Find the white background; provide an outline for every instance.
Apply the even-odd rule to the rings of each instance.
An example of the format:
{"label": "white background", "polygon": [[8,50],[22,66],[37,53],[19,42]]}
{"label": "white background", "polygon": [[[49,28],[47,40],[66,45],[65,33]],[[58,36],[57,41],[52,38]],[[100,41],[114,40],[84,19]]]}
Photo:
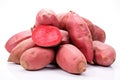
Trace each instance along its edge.
{"label": "white background", "polygon": [[[119,7],[120,1],[118,0],[0,0],[0,79],[5,80],[116,80],[120,79],[120,32],[120,5]],[[76,75],[70,74],[62,70],[58,69],[54,69],[46,68],[42,70],[36,71],[28,71],[24,70],[21,66],[15,64],[9,63],[7,61],[9,54],[5,49],[4,46],[7,40],[13,35],[21,31],[29,29],[33,26],[35,22],[35,18],[38,11],[43,8],[47,8],[52,10],[56,12],[56,13],[67,12],[70,10],[74,11],[81,15],[81,16],[85,17],[89,19],[95,24],[99,26],[106,31],[106,43],[114,47],[116,51],[116,61],[109,67],[105,67],[88,65],[87,68],[86,72],[80,75]]]}

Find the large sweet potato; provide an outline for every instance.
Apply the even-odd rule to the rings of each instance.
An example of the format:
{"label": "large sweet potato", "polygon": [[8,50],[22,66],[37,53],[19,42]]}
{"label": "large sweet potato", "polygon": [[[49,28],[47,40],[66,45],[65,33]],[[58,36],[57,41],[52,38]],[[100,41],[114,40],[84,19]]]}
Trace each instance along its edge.
{"label": "large sweet potato", "polygon": [[20,59],[20,63],[25,69],[30,70],[36,70],[41,69],[48,65],[50,63],[51,63],[54,58],[54,51],[51,49],[38,47],[35,47],[31,48],[27,50],[24,52],[23,53]]}
{"label": "large sweet potato", "polygon": [[71,11],[66,14],[68,15],[65,15],[63,20],[63,22],[65,18],[66,22],[63,23],[66,25],[66,28],[69,34],[70,38],[75,46],[79,48],[85,56],[88,62],[92,64],[95,64],[93,62],[93,58],[94,54],[93,56],[93,50],[92,37],[87,25],[85,22],[79,15],[74,12]]}
{"label": "large sweet potato", "polygon": [[86,70],[86,67],[87,63],[86,59],[82,53],[78,48],[73,45],[69,44],[65,44],[63,45],[62,45],[58,51],[57,55],[56,56],[56,60],[58,65],[64,70],[70,73],[79,74],[80,74]]}

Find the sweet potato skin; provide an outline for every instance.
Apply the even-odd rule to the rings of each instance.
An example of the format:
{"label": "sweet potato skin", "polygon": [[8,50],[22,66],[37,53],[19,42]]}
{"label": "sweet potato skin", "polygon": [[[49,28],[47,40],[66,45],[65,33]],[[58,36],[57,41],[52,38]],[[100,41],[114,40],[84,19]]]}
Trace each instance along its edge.
{"label": "sweet potato skin", "polygon": [[90,20],[84,17],[81,17],[87,24],[92,36],[92,40],[93,38],[93,34],[94,36],[95,27],[94,29],[95,26]]}
{"label": "sweet potato skin", "polygon": [[97,40],[103,42],[105,42],[106,38],[106,34],[105,31],[96,25],[94,26],[93,39],[93,40]]}
{"label": "sweet potato skin", "polygon": [[87,61],[86,60],[84,56],[80,50],[78,48],[71,44],[65,44],[61,46],[56,55],[56,60],[58,65],[64,70],[70,73],[76,74],[80,74],[86,70]]}
{"label": "sweet potato skin", "polygon": [[87,24],[92,36],[93,41],[94,40],[97,40],[103,42],[105,42],[106,38],[106,35],[104,30],[98,26],[92,23],[89,19],[82,17],[81,17]]}
{"label": "sweet potato skin", "polygon": [[68,31],[64,30],[60,30],[62,36],[62,40],[60,44],[66,44],[70,43],[70,39],[69,36]]}
{"label": "sweet potato skin", "polygon": [[80,17],[87,23],[89,29],[91,33],[92,36],[94,33],[94,27],[95,25],[88,19],[84,17]]}
{"label": "sweet potato skin", "polygon": [[94,49],[94,56],[95,54],[94,59],[95,63],[96,63],[102,66],[109,66],[114,62],[116,57],[116,53],[113,47],[111,47],[111,46],[99,41],[93,41]]}
{"label": "sweet potato skin", "polygon": [[13,62],[19,64],[20,62],[20,58],[23,52],[28,49],[33,47],[37,45],[33,42],[32,38],[29,38],[21,42],[15,47],[13,48],[10,55],[8,59],[8,62]]}
{"label": "sweet potato skin", "polygon": [[24,40],[30,38],[32,34],[30,30],[25,30],[27,31],[22,31],[18,33],[17,33],[8,39],[5,45],[5,49],[10,53],[13,48],[19,43]]}
{"label": "sweet potato skin", "polygon": [[66,24],[66,28],[69,34],[71,40],[74,45],[80,49],[85,56],[87,60],[90,64],[94,64],[93,59],[94,54],[93,56],[93,50],[92,37],[87,25],[83,19],[77,14],[74,12],[71,11],[69,12],[68,13],[64,18],[67,18]]}
{"label": "sweet potato skin", "polygon": [[60,13],[56,15],[58,16],[57,17],[59,24],[59,26],[57,26],[59,29],[66,30],[65,23],[64,24],[65,20],[64,16],[68,13]]}
{"label": "sweet potato skin", "polygon": [[35,47],[31,48],[25,51],[22,55],[20,59],[20,63],[24,69],[25,68],[27,70],[36,70],[41,69],[48,65],[50,63],[51,63],[54,58],[54,51],[51,49],[38,47]]}
{"label": "sweet potato skin", "polygon": [[48,25],[59,26],[59,24],[56,13],[53,11],[49,9],[42,9],[37,13],[36,18],[36,20],[35,27],[41,25]]}

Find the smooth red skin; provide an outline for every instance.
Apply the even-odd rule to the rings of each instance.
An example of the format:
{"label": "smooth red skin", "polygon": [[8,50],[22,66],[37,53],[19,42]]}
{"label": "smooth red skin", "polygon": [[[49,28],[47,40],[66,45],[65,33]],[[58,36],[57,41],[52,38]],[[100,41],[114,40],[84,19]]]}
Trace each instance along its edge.
{"label": "smooth red skin", "polygon": [[[60,45],[56,46],[55,48],[54,46],[54,51],[57,52],[59,48],[59,46],[65,44],[71,44],[71,42],[69,38],[68,32],[65,30],[60,30],[62,36],[62,40],[60,44]],[[51,64],[57,65],[55,58]]]}
{"label": "smooth red skin", "polygon": [[22,55],[20,59],[20,63],[25,69],[30,70],[36,70],[41,69],[45,67],[53,61],[54,57],[54,51],[51,49],[38,47],[35,47],[31,48],[25,51]]}
{"label": "smooth red skin", "polygon": [[58,28],[64,30],[66,30],[63,19],[65,19],[63,17],[68,13],[59,13],[61,14],[57,14],[57,17],[59,24]]}
{"label": "smooth red skin", "polygon": [[57,64],[64,70],[70,73],[76,74],[80,74],[86,70],[87,61],[86,60],[84,56],[80,50],[76,47],[73,45],[69,44],[65,44],[61,46],[57,53],[56,58]]}
{"label": "smooth red skin", "polygon": [[59,26],[59,21],[58,23],[57,15],[55,14],[56,13],[51,10],[47,9],[42,9],[37,13],[36,17],[36,21],[35,26],[44,25],[44,24],[47,25]]}
{"label": "smooth red skin", "polygon": [[69,37],[68,32],[64,30],[60,30],[62,36],[62,40],[60,44],[66,44],[70,43],[70,41]]}
{"label": "smooth red skin", "polygon": [[32,38],[35,43],[40,46],[45,47],[50,47],[58,45],[61,41],[62,40],[62,36],[61,33],[57,27],[48,25],[41,25],[39,26],[38,26],[35,28],[34,29],[32,32]]}
{"label": "smooth red skin", "polygon": [[86,22],[91,33],[92,37],[93,40],[97,40],[103,42],[105,42],[106,36],[105,31],[96,25],[94,25],[91,21],[86,18],[82,17],[82,19]]}
{"label": "smooth red skin", "polygon": [[114,62],[116,57],[116,53],[113,47],[111,47],[111,46],[99,41],[93,41],[94,49],[95,54],[94,52],[95,56],[95,61],[94,59],[95,63],[96,63],[102,66],[109,66]]}
{"label": "smooth red skin", "polygon": [[24,51],[37,45],[33,42],[32,38],[29,38],[21,42],[16,46],[12,49],[11,53],[8,59],[8,62],[13,62],[19,64],[20,62],[20,58]]}
{"label": "smooth red skin", "polygon": [[87,25],[83,19],[77,14],[75,12],[69,11],[71,12],[68,12],[66,16],[63,18],[68,18],[64,20],[68,20],[66,22],[66,28],[69,34],[70,38],[72,42],[76,47],[80,49],[85,56],[87,60],[90,64],[94,64],[93,59],[94,53],[93,55],[93,50],[92,37]]}
{"label": "smooth red skin", "polygon": [[13,48],[18,44],[24,40],[25,40],[31,37],[32,35],[31,31],[29,30],[25,30],[27,31],[23,31],[16,34],[9,38],[5,45],[6,50],[10,53]]}
{"label": "smooth red skin", "polygon": [[96,29],[94,28],[95,26],[89,19],[82,17],[81,17],[87,24],[93,38],[94,31]]}
{"label": "smooth red skin", "polygon": [[95,28],[93,35],[93,40],[97,40],[103,42],[105,42],[106,38],[106,36],[105,31],[96,25],[95,24],[94,30]]}

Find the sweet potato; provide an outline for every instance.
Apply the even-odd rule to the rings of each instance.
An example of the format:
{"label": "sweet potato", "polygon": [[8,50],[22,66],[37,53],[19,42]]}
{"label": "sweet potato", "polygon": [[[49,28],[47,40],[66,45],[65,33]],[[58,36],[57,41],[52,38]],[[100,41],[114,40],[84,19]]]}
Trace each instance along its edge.
{"label": "sweet potato", "polygon": [[59,26],[57,26],[59,29],[66,30],[65,25],[64,24],[65,20],[63,21],[64,18],[63,17],[68,13],[59,13],[58,15],[57,13],[57,17],[59,24]]}
{"label": "sweet potato", "polygon": [[20,63],[23,67],[24,68],[28,70],[36,70],[41,69],[48,65],[50,63],[51,63],[54,58],[54,51],[51,49],[38,47],[35,47],[31,48],[25,51],[22,55],[20,59]]}
{"label": "sweet potato", "polygon": [[96,25],[95,24],[93,36],[93,40],[97,40],[103,42],[105,42],[106,36],[105,31]]}
{"label": "sweet potato", "polygon": [[58,51],[58,53],[56,55],[56,60],[58,65],[64,70],[70,73],[76,74],[80,74],[86,70],[86,68],[87,62],[85,57],[82,53],[78,48],[71,44],[66,44],[62,45]]}
{"label": "sweet potato", "polygon": [[89,19],[82,17],[81,17],[87,24],[93,38],[94,31],[96,29],[94,28],[95,26]]}
{"label": "sweet potato", "polygon": [[60,30],[62,37],[61,45],[62,44],[66,44],[70,43],[70,41],[68,33],[66,30]]}
{"label": "sweet potato", "polygon": [[94,54],[93,56],[93,50],[92,37],[87,25],[85,21],[76,13],[72,11],[71,11],[67,13],[68,14],[63,17],[67,19],[64,19],[67,21],[65,22],[64,22],[66,26],[66,28],[69,34],[71,40],[74,45],[80,49],[85,56],[87,60],[90,64],[94,64],[93,59]]}
{"label": "sweet potato", "polygon": [[41,26],[37,26],[32,32],[32,38],[35,43],[40,46],[45,47],[50,47],[58,45],[61,41],[62,40],[62,36],[58,28],[54,26],[46,25],[39,25]]}
{"label": "sweet potato", "polygon": [[32,34],[30,30],[25,30],[27,31],[24,31],[17,33],[8,39],[8,40],[5,45],[6,50],[10,53],[13,48],[19,43],[24,40],[30,38]]}
{"label": "sweet potato", "polygon": [[54,11],[47,9],[42,9],[37,13],[36,17],[36,21],[35,26],[38,26],[42,24],[42,25],[46,24],[44,25],[48,24],[47,25],[59,26],[59,22],[58,21],[57,16]]}
{"label": "sweet potato", "polygon": [[86,22],[91,33],[93,41],[94,40],[98,40],[102,42],[105,42],[106,36],[105,31],[96,25],[91,22],[91,21],[86,18],[82,17],[82,19]]}
{"label": "sweet potato", "polygon": [[95,58],[94,59],[95,63],[96,63],[103,66],[109,66],[114,62],[116,57],[116,53],[114,49],[114,48],[109,45],[99,41],[93,41],[94,48],[94,52]]}
{"label": "sweet potato", "polygon": [[19,64],[20,62],[20,58],[23,52],[28,49],[33,47],[36,46],[32,39],[33,38],[29,38],[21,42],[15,47],[13,48],[10,55],[8,59],[8,62],[13,62]]}

